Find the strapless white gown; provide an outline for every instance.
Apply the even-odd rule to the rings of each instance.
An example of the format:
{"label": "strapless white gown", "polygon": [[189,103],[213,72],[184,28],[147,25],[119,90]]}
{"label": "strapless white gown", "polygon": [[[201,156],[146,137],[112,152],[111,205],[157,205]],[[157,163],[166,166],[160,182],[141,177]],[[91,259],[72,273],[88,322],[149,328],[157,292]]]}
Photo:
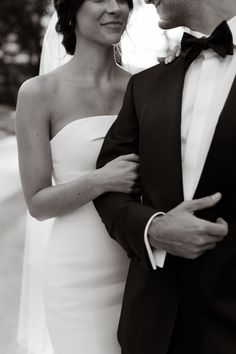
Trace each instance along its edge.
{"label": "strapless white gown", "polygon": [[[55,218],[46,248],[43,261],[43,293],[47,323],[51,340],[55,354],[119,354],[120,350],[116,335],[128,265],[128,260],[125,253],[109,236],[92,202],[90,202],[77,210],[62,217]],[[51,149],[54,179],[56,184],[65,183],[79,177],[95,168],[96,162],[104,137],[116,117],[107,115],[78,119],[66,125],[51,141]]]}

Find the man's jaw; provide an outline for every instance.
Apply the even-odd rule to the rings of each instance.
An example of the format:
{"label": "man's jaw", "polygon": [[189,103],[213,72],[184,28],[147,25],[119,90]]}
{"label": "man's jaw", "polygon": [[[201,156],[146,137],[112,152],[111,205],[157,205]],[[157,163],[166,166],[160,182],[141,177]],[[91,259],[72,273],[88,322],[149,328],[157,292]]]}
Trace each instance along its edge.
{"label": "man's jaw", "polygon": [[156,8],[161,4],[161,0],[145,0],[143,1],[147,4],[151,4],[155,6]]}
{"label": "man's jaw", "polygon": [[156,8],[161,4],[161,0],[153,0],[153,3]]}

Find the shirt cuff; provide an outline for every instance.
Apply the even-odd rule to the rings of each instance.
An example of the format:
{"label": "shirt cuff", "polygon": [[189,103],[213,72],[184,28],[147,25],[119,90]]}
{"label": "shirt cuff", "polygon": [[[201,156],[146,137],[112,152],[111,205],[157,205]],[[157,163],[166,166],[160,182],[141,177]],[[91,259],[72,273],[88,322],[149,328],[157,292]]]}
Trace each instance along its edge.
{"label": "shirt cuff", "polygon": [[161,215],[165,215],[166,214],[162,212],[158,212],[151,216],[151,217],[148,221],[145,228],[144,233],[144,241],[147,251],[149,259],[153,269],[156,270],[157,268],[158,267],[163,268],[165,260],[166,254],[167,252],[161,249],[153,249],[150,244],[148,238],[148,233],[149,227],[154,218]]}

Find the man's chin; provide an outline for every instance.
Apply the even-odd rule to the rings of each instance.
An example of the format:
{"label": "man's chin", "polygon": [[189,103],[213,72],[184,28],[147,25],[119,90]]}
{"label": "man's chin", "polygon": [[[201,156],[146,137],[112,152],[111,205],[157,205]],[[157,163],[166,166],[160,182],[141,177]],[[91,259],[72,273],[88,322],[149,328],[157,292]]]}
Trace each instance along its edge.
{"label": "man's chin", "polygon": [[173,26],[171,26],[169,22],[165,21],[166,20],[159,19],[158,24],[158,25],[161,29],[166,30],[173,28]]}
{"label": "man's chin", "polygon": [[172,23],[170,21],[164,20],[160,18],[158,22],[158,26],[163,30],[167,30],[179,27],[181,25]]}

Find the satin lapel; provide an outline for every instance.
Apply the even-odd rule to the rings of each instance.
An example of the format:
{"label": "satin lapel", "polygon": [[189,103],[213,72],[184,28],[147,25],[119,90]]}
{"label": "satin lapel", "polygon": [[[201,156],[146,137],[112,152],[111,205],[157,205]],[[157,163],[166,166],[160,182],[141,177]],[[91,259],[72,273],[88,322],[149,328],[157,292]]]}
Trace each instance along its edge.
{"label": "satin lapel", "polygon": [[182,98],[184,79],[185,75],[184,62],[181,57],[173,63],[163,67],[163,71],[158,78],[152,91],[149,99],[143,113],[143,137],[142,142],[145,147],[146,156],[148,156],[148,162],[151,167],[153,176],[153,185],[157,186],[154,198],[158,200],[165,209],[168,210],[183,201],[182,169],[181,148],[181,120]]}
{"label": "satin lapel", "polygon": [[[232,167],[228,166],[228,159],[234,153],[233,148],[233,143],[235,140],[235,135],[236,123],[235,119],[236,111],[236,77],[235,77],[230,91],[225,104],[219,118],[212,141],[210,147],[202,172],[194,197],[195,198],[218,191],[215,189],[218,183],[219,177],[223,175],[221,169],[223,168],[225,170]],[[232,165],[234,159],[232,157]],[[224,182],[227,184],[227,181]]]}

